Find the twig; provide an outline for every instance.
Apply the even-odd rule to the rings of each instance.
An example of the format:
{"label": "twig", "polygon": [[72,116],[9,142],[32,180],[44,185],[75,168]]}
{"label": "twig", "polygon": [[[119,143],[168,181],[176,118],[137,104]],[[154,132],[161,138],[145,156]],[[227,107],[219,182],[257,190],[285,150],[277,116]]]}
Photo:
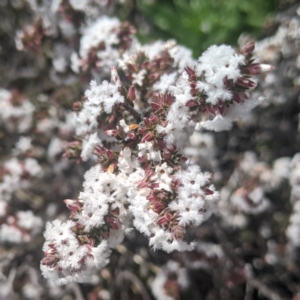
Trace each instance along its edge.
{"label": "twig", "polygon": [[121,106],[131,113],[138,123],[140,123],[142,120],[142,118],[140,114],[130,105],[126,103],[120,103],[119,105]]}
{"label": "twig", "polygon": [[263,283],[260,281],[256,279],[249,279],[247,284],[248,286],[248,284],[257,289],[259,293],[260,293],[265,297],[271,300],[289,300],[279,295],[275,292],[273,291]]}
{"label": "twig", "polygon": [[15,267],[11,269],[8,278],[6,280],[5,285],[2,286],[2,290],[1,292],[3,297],[5,297],[9,298],[9,296],[13,297],[13,295],[15,295],[13,288],[13,283],[15,279],[16,275],[17,272]]}
{"label": "twig", "polygon": [[74,292],[76,298],[74,299],[77,300],[84,300],[84,298],[78,284],[74,283],[70,283],[72,284],[69,284],[70,290],[71,288]]}
{"label": "twig", "polygon": [[151,299],[148,293],[140,279],[134,274],[128,271],[124,271],[120,273],[120,276],[123,277],[123,278],[133,282],[135,284],[139,291],[143,299],[144,300],[151,300]]}
{"label": "twig", "polygon": [[253,287],[249,281],[247,281],[246,288],[245,296],[244,300],[250,300],[254,299],[252,297],[253,291]]}
{"label": "twig", "polygon": [[229,259],[232,262],[237,266],[242,266],[245,264],[243,260],[234,252],[234,249],[232,245],[227,239],[227,238],[223,232],[219,227],[217,223],[218,222],[214,222],[215,233],[219,240],[222,247],[222,248]]}

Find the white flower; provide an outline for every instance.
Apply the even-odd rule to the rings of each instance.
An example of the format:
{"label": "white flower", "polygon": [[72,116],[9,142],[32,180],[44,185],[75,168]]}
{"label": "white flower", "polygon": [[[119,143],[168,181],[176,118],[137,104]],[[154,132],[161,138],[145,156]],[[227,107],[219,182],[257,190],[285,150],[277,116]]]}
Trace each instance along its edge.
{"label": "white flower", "polygon": [[133,79],[132,83],[141,86],[143,85],[143,81],[147,72],[145,69],[143,69],[138,72],[140,73],[133,73],[132,75]]}
{"label": "white flower", "polygon": [[110,18],[106,16],[103,16],[90,26],[86,28],[82,37],[80,41],[80,48],[79,52],[82,59],[87,59],[90,50],[98,46],[103,41],[108,49],[108,52],[111,47],[119,42],[119,40],[116,34],[115,29],[119,27],[120,21],[116,18]]}
{"label": "white flower", "polygon": [[15,149],[23,153],[27,152],[32,146],[31,143],[31,137],[21,136],[16,144]]}
{"label": "white flower", "polygon": [[102,145],[102,143],[98,136],[97,131],[89,136],[87,140],[85,138],[83,141],[81,156],[82,160],[85,161],[92,157],[93,157],[93,152],[96,145]]}
{"label": "white flower", "polygon": [[32,158],[26,158],[24,162],[24,167],[25,171],[26,171],[32,176],[37,176],[43,173],[43,171],[39,164],[38,164],[37,160],[36,160]]}
{"label": "white flower", "polygon": [[178,66],[179,70],[182,71],[187,67],[193,67],[195,64],[195,62],[192,56],[192,51],[189,49],[183,46],[179,45],[176,45],[170,49],[169,52],[171,56],[174,60],[174,65],[177,66]]}
{"label": "white flower", "polygon": [[156,90],[164,94],[165,93],[166,93],[175,82],[177,77],[177,73],[175,72],[168,74],[163,74],[160,78],[153,86],[153,90]]}
{"label": "white flower", "polygon": [[119,103],[124,103],[124,98],[118,91],[118,85],[115,85],[104,80],[101,84],[97,85],[96,81],[91,81],[90,85],[90,89],[85,92],[86,100],[83,105],[83,107],[79,114],[75,116],[75,123],[76,131],[77,135],[82,135],[93,132],[98,128],[98,118],[100,114],[104,112],[108,114],[112,113],[113,106]]}

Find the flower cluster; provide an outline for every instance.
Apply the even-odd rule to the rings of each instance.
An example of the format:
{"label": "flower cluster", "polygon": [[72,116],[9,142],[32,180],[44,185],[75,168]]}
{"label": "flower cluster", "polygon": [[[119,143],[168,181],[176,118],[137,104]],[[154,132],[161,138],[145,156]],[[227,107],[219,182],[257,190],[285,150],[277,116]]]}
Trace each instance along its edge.
{"label": "flower cluster", "polygon": [[171,300],[178,299],[181,290],[188,288],[189,282],[186,272],[185,268],[180,268],[180,266],[177,262],[173,261],[169,261],[167,265],[163,267],[152,282],[151,285],[152,290],[157,300]]}
{"label": "flower cluster", "polygon": [[80,40],[79,56],[75,53],[71,56],[72,63],[71,67],[75,72],[79,72],[79,70],[85,71],[88,69],[101,69],[102,74],[109,73],[110,68],[115,65],[120,56],[120,52],[123,52],[129,48],[132,42],[132,36],[135,30],[129,23],[122,23],[116,18],[110,18],[106,16],[103,16],[84,30],[84,33]]}
{"label": "flower cluster", "polygon": [[288,173],[289,159],[285,158],[277,159],[272,168],[271,168],[265,163],[259,161],[253,152],[246,152],[240,160],[226,187],[221,190],[221,200],[219,203],[219,212],[224,222],[233,227],[244,227],[248,224],[247,215],[254,215],[264,213],[270,206],[270,201],[266,195],[268,193],[278,188],[284,179],[288,178]]}
{"label": "flower cluster", "polygon": [[298,153],[290,160],[289,171],[289,181],[291,188],[291,192],[290,199],[293,209],[293,213],[290,218],[290,223],[286,231],[286,234],[293,248],[294,247],[300,247],[300,237],[299,239],[300,227],[299,217],[300,211],[300,188],[299,184],[300,172],[300,154]]}
{"label": "flower cluster", "polygon": [[[161,249],[167,252],[193,250],[196,243],[184,239],[188,227],[197,227],[211,216],[216,206],[219,195],[210,181],[210,174],[202,171],[198,165],[189,164],[182,151],[195,127],[201,122],[198,120],[211,114],[215,117],[222,118],[229,112],[230,106],[239,105],[239,111],[243,110],[248,97],[246,93],[256,85],[249,79],[264,71],[272,68],[252,63],[253,44],[247,44],[238,54],[229,46],[213,46],[202,55],[194,65],[190,60],[183,72],[179,67],[182,63],[178,57],[173,57],[175,45],[159,43],[145,46],[121,61],[131,85],[125,85],[119,77],[114,67],[111,73],[111,82],[105,81],[99,84],[92,80],[82,103],[76,103],[77,112],[75,117],[76,133],[82,138],[81,159],[95,158],[97,164],[86,173],[83,189],[77,200],[64,200],[71,213],[67,223],[54,223],[48,226],[45,234],[46,242],[44,246],[45,257],[41,263],[44,276],[53,279],[59,284],[74,281],[86,281],[89,273],[106,265],[110,250],[121,242],[130,228],[130,220],[133,216],[133,226],[149,238],[149,245],[154,249]],[[174,72],[166,75],[171,79],[167,88],[158,88],[165,72]],[[65,234],[62,238],[55,228],[66,227]],[[259,190],[254,190],[250,196],[258,202]],[[101,257],[93,253],[99,246],[101,250]],[[237,104],[233,104],[233,99],[242,99]],[[66,257],[66,253],[72,253],[71,257]]]}

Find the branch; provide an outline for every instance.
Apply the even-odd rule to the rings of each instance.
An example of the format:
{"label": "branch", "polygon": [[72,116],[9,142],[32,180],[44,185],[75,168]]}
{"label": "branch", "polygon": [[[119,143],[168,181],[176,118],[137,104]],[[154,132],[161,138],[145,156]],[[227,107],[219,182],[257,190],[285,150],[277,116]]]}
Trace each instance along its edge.
{"label": "branch", "polygon": [[132,114],[132,115],[136,120],[139,124],[142,120],[142,118],[140,114],[130,105],[126,103],[120,103],[119,105],[123,107],[125,109]]}
{"label": "branch", "polygon": [[151,300],[151,299],[148,293],[140,279],[134,274],[128,271],[124,271],[119,274],[120,277],[128,280],[134,283],[137,288],[139,291],[143,299],[144,300]]}
{"label": "branch", "polygon": [[[257,289],[259,293],[263,295],[265,297],[271,300],[289,300],[285,298],[284,298],[277,293],[272,290],[263,283],[260,281],[256,279],[249,279],[247,283],[247,287],[249,285]],[[245,299],[247,299],[246,297]]]}

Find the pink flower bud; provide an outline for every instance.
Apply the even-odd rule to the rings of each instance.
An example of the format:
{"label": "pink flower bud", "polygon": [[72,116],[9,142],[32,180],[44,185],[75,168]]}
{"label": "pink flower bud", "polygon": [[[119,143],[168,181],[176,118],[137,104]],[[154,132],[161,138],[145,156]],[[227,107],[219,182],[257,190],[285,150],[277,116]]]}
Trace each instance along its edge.
{"label": "pink flower bud", "polygon": [[58,257],[57,257],[53,255],[49,255],[49,256],[44,257],[41,262],[42,265],[48,265],[48,266],[56,264],[57,261],[59,260]]}
{"label": "pink flower bud", "polygon": [[155,134],[151,131],[150,131],[146,133],[143,137],[141,141],[143,143],[147,141],[149,141],[153,139],[154,135]]}
{"label": "pink flower bud", "polygon": [[155,102],[150,102],[150,104],[153,110],[156,111],[160,109],[161,107],[161,105]]}
{"label": "pink flower bud", "polygon": [[194,107],[199,105],[197,101],[193,100],[189,100],[185,105],[188,107]]}
{"label": "pink flower bud", "polygon": [[79,101],[77,101],[73,103],[73,109],[74,111],[78,111],[81,110],[82,106],[82,103]]}
{"label": "pink flower bud", "polygon": [[256,64],[252,64],[243,70],[244,73],[252,75],[256,75],[273,70],[275,68],[271,65],[263,64],[254,63]]}
{"label": "pink flower bud", "polygon": [[135,140],[136,138],[136,134],[133,132],[129,132],[128,134],[128,138],[131,140]]}
{"label": "pink flower bud", "polygon": [[217,107],[217,109],[222,116],[224,112],[225,111],[225,107],[224,102],[220,101],[219,100]]}
{"label": "pink flower bud", "polygon": [[128,91],[127,95],[127,99],[132,102],[136,99],[136,95],[134,86],[131,86]]}
{"label": "pink flower bud", "polygon": [[169,107],[174,101],[174,99],[172,94],[168,93],[165,98],[165,102]]}
{"label": "pink flower bud", "polygon": [[266,64],[260,64],[260,68],[261,70],[260,72],[262,73],[270,71],[274,69],[274,66]]}
{"label": "pink flower bud", "polygon": [[185,233],[185,232],[184,228],[178,225],[177,225],[173,227],[172,230],[172,234],[175,239],[182,239]]}
{"label": "pink flower bud", "polygon": [[185,70],[188,74],[190,78],[190,80],[194,81],[198,80],[197,79],[195,72],[195,71],[188,67],[186,67]]}
{"label": "pink flower bud", "polygon": [[216,115],[216,110],[214,106],[208,105],[206,107],[208,112],[212,114],[212,115]]}
{"label": "pink flower bud", "polygon": [[214,191],[213,191],[208,188],[203,188],[204,191],[206,195],[210,195],[214,194]]}
{"label": "pink flower bud", "polygon": [[155,74],[151,74],[150,73],[149,78],[152,82],[154,82],[162,75],[159,73],[153,73]]}
{"label": "pink flower bud", "polygon": [[114,130],[106,130],[105,133],[106,135],[115,137],[118,133],[118,130],[112,129]]}
{"label": "pink flower bud", "polygon": [[156,223],[159,225],[164,225],[168,223],[168,219],[164,216],[160,217],[159,219],[157,219]]}
{"label": "pink flower bud", "polygon": [[164,152],[163,155],[164,160],[166,160],[170,159],[171,155],[170,150],[169,152],[168,150]]}
{"label": "pink flower bud", "polygon": [[85,244],[84,246],[87,250],[87,253],[89,254],[93,253],[92,252],[93,245],[89,244]]}
{"label": "pink flower bud", "polygon": [[241,50],[241,54],[246,55],[244,56],[249,56],[253,53],[255,46],[255,45],[254,41],[251,41],[247,43]]}
{"label": "pink flower bud", "polygon": [[232,98],[235,102],[239,103],[239,104],[243,102],[238,93],[233,93]]}
{"label": "pink flower bud", "polygon": [[69,199],[65,199],[64,202],[69,210],[72,211],[80,211],[81,209],[80,205],[79,205],[78,201]]}
{"label": "pink flower bud", "polygon": [[165,204],[161,202],[156,200],[157,201],[152,201],[150,205],[150,207],[154,212],[159,214],[160,213],[165,209]]}
{"label": "pink flower bud", "polygon": [[253,88],[256,86],[256,83],[248,79],[241,77],[240,76],[237,80],[237,85],[239,85],[240,86],[248,89]]}
{"label": "pink flower bud", "polygon": [[158,120],[158,119],[157,115],[152,115],[149,119],[149,120],[152,124],[156,124]]}
{"label": "pink flower bud", "polygon": [[140,182],[137,186],[138,189],[140,189],[144,188],[148,186],[148,183],[143,181],[144,182]]}
{"label": "pink flower bud", "polygon": [[164,97],[160,92],[157,99],[157,102],[161,104],[164,103]]}
{"label": "pink flower bud", "polygon": [[116,69],[116,67],[112,67],[111,70],[111,82],[114,83],[120,82],[120,79]]}

